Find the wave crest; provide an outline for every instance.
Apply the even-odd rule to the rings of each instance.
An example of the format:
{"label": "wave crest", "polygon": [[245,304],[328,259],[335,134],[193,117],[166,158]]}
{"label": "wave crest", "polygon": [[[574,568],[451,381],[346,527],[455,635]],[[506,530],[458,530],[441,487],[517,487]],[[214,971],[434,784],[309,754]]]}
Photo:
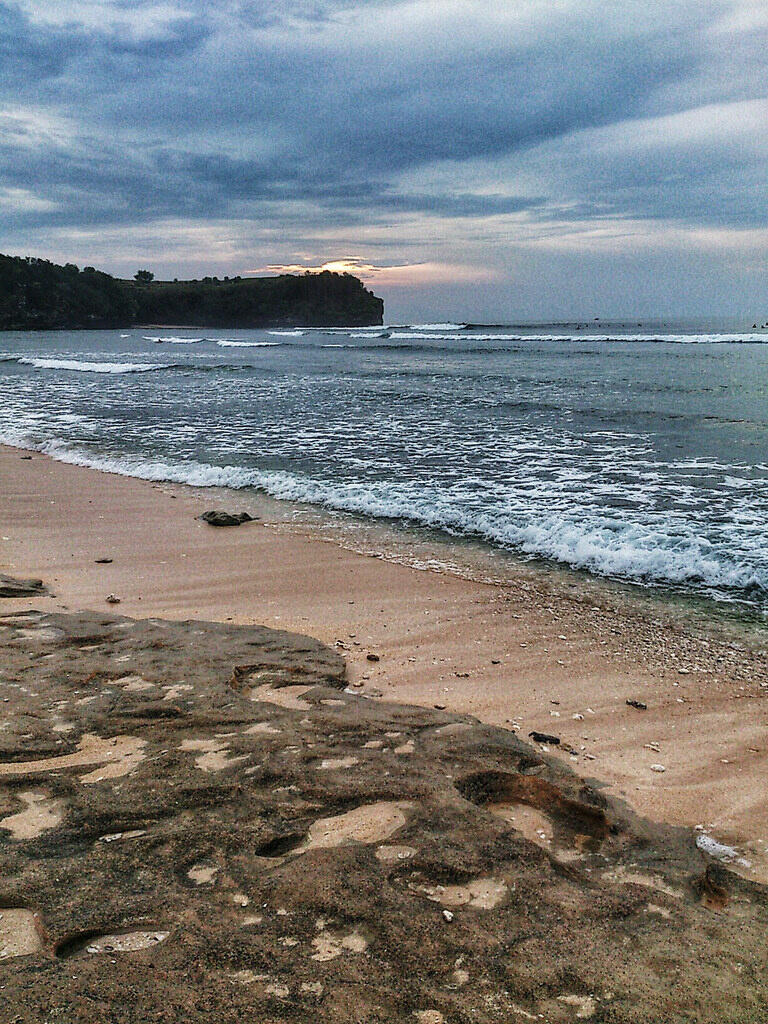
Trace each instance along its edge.
{"label": "wave crest", "polygon": [[146,363],[121,363],[93,362],[68,359],[59,359],[32,357],[19,357],[16,361],[20,364],[32,366],[39,369],[52,370],[62,370],[91,373],[110,374],[120,374],[141,373],[172,368],[170,364]]}

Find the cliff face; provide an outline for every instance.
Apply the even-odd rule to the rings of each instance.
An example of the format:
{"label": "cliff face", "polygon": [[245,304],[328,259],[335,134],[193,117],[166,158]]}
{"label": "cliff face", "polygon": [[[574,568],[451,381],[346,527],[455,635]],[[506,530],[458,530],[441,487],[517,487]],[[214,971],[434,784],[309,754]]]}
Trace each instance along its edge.
{"label": "cliff face", "polygon": [[137,303],[139,322],[202,326],[255,327],[286,325],[325,326],[363,326],[383,323],[383,301],[365,288],[361,281],[350,275],[324,272],[305,276],[282,275],[278,277],[221,281],[209,278],[202,281],[152,283],[148,285],[130,285]]}
{"label": "cliff face", "polygon": [[196,326],[251,328],[287,325],[326,326],[359,326],[380,324],[383,320],[383,302],[354,277],[327,272],[312,275],[265,278],[142,283],[120,280],[89,267],[82,270],[70,263],[63,267],[40,259],[0,256],[0,330],[116,328],[148,323]]}

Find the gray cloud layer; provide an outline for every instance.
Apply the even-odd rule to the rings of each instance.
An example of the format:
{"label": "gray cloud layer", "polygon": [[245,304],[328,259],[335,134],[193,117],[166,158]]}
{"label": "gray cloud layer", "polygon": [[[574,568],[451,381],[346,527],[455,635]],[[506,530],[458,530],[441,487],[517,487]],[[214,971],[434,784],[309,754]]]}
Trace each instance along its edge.
{"label": "gray cloud layer", "polygon": [[380,247],[395,261],[399,245],[410,246],[419,223],[435,257],[447,262],[452,247],[485,243],[502,263],[504,244],[531,240],[607,220],[661,222],[688,230],[764,230],[768,225],[768,22],[763,5],[740,0],[623,0],[519,0],[495,7],[479,0],[297,0],[279,5],[264,0],[177,1],[82,0],[64,5],[22,0],[0,3],[0,197],[0,226],[19,243],[48,229],[64,239],[68,229],[129,227],[163,221],[251,223],[254,248],[279,227],[295,247],[332,232],[354,240],[363,226],[379,229],[366,243]]}

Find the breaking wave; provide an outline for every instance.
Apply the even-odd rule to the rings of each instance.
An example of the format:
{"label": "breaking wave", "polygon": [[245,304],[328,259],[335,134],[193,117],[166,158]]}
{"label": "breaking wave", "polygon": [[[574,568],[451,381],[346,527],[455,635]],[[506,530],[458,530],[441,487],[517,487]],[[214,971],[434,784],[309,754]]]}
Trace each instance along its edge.
{"label": "breaking wave", "polygon": [[270,471],[230,465],[218,466],[193,460],[177,461],[92,453],[55,439],[35,444],[16,430],[0,433],[0,442],[41,451],[63,462],[152,481],[173,482],[192,486],[236,489],[253,488],[279,499],[311,503],[335,510],[442,530],[453,536],[478,538],[531,558],[544,558],[611,578],[654,586],[683,585],[721,596],[750,593],[762,600],[768,595],[768,565],[763,558],[759,538],[755,538],[754,558],[736,560],[698,534],[692,526],[684,529],[673,519],[652,526],[629,522],[611,513],[587,512],[571,516],[557,510],[532,517],[524,513],[465,507],[448,492],[407,483],[345,481],[331,482],[284,471]]}
{"label": "breaking wave", "polygon": [[87,373],[110,374],[128,374],[150,372],[150,371],[170,369],[172,364],[146,363],[124,363],[92,362],[68,359],[56,359],[32,357],[19,357],[14,361],[24,365],[30,365],[38,369],[74,371]]}
{"label": "breaking wave", "polygon": [[165,343],[172,345],[198,345],[203,341],[211,340],[207,338],[180,338],[170,337],[164,338],[152,336],[148,337],[144,336],[144,341],[154,341],[156,345],[161,345]]}
{"label": "breaking wave", "polygon": [[279,347],[284,343],[278,342],[252,341],[243,341],[224,339],[220,339],[215,341],[219,347],[240,348],[265,348]]}
{"label": "breaking wave", "polygon": [[506,341],[525,342],[582,342],[605,343],[639,342],[665,344],[768,344],[768,333],[720,334],[601,334],[578,333],[572,334],[525,334],[433,333],[421,330],[392,333],[392,339],[457,342],[462,341],[478,342]]}

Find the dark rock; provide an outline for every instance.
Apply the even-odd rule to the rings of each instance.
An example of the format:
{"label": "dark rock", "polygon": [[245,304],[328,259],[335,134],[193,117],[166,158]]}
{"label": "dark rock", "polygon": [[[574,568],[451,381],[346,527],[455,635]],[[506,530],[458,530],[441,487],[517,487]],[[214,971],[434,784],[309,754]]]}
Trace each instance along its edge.
{"label": "dark rock", "polygon": [[535,742],[544,744],[555,745],[559,745],[561,741],[559,737],[543,733],[537,731],[533,731],[528,734]]}
{"label": "dark rock", "polygon": [[368,653],[366,657],[369,662],[379,662],[380,658],[378,654],[372,653]]}
{"label": "dark rock", "polygon": [[[368,700],[346,693],[345,665],[339,654],[310,638],[268,629],[201,622],[137,621],[104,613],[61,614],[19,613],[0,617],[0,699],[9,701],[0,741],[0,1000],[2,1021],[132,1024],[240,1024],[245,1020],[283,1024],[412,1024],[419,1019],[498,1024],[524,1017],[562,1022],[584,1019],[626,1023],[754,1024],[767,1018],[768,980],[764,967],[768,908],[767,890],[709,862],[690,831],[639,819],[626,806],[512,734],[465,717]],[[12,825],[33,793],[38,834],[15,836]],[[8,934],[20,921],[27,955],[9,955]],[[547,840],[524,822],[547,819]],[[64,719],[74,727],[64,735],[53,730]]]}
{"label": "dark rock", "polygon": [[639,710],[647,710],[647,704],[641,701],[632,699],[628,699],[626,702],[627,706],[629,706]]}
{"label": "dark rock", "polygon": [[114,561],[113,560],[112,558],[99,558],[95,560],[95,564],[110,564]]}
{"label": "dark rock", "polygon": [[238,526],[248,522],[254,521],[254,518],[244,511],[238,514],[232,514],[218,510],[211,510],[204,513],[197,518],[215,527],[223,527]]}
{"label": "dark rock", "polygon": [[41,579],[17,579],[0,573],[0,598],[17,598],[32,597],[46,595],[48,592]]}

